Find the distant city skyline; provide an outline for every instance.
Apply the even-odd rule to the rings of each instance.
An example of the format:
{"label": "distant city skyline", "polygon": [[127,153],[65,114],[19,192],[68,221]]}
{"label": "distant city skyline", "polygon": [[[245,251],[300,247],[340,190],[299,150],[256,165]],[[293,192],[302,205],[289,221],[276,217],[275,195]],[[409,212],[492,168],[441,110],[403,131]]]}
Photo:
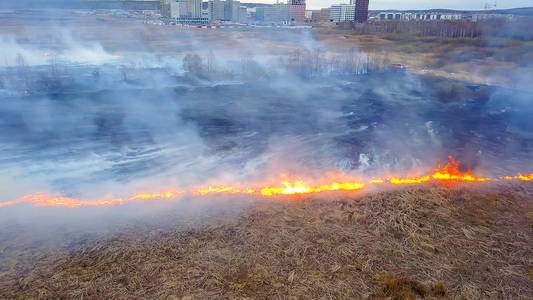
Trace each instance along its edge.
{"label": "distant city skyline", "polygon": [[[434,0],[430,1],[424,0],[370,0],[370,10],[391,9],[439,9],[437,8],[450,9],[479,10],[484,9],[486,2],[492,5],[496,2],[493,0]],[[533,7],[533,0],[501,0],[496,1],[498,9],[502,9],[524,7]],[[306,2],[308,9],[315,9],[328,7],[333,4],[345,3],[349,3],[349,0],[306,0]],[[241,2],[262,3],[275,3],[275,0],[241,0]],[[286,2],[286,0],[281,0],[278,2]]]}

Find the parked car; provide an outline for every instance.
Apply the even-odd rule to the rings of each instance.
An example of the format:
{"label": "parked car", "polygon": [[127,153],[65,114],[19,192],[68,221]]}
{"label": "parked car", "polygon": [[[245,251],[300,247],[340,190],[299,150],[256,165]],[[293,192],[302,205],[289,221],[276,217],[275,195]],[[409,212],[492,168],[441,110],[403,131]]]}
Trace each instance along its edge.
{"label": "parked car", "polygon": [[391,65],[391,69],[399,71],[407,72],[409,69],[409,67],[407,65],[399,63],[395,63]]}

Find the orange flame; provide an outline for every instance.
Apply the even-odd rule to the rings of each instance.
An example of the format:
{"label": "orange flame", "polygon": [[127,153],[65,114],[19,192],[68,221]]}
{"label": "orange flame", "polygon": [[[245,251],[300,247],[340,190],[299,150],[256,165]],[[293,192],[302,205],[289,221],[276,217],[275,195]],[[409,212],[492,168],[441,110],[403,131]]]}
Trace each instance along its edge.
{"label": "orange flame", "polygon": [[0,207],[8,206],[16,204],[20,202],[21,201],[5,201],[7,202],[2,202],[0,203]]}
{"label": "orange flame", "polygon": [[306,185],[302,182],[296,182],[292,185],[286,181],[281,182],[286,187],[282,188],[264,188],[260,191],[263,196],[284,195],[306,194],[313,193],[318,193],[328,191],[352,191],[362,189],[366,185],[359,183],[333,183],[329,185],[325,185],[321,187],[315,188]]}
{"label": "orange flame", "polygon": [[430,181],[431,177],[432,176],[425,176],[425,177],[409,179],[403,179],[393,178],[389,179],[389,182],[393,184],[400,185],[419,184]]}
{"label": "orange flame", "polygon": [[407,184],[419,184],[427,182],[432,179],[444,182],[455,181],[460,181],[483,182],[492,180],[488,178],[475,177],[468,171],[463,174],[459,171],[459,164],[452,156],[448,156],[450,162],[443,168],[439,165],[435,171],[432,175],[417,178],[407,179],[403,179],[393,178],[389,179],[390,183],[398,185]]}
{"label": "orange flame", "polygon": [[209,186],[208,188],[204,189],[198,189],[192,192],[193,195],[201,195],[199,196],[210,194],[253,194],[256,192],[252,189],[240,189],[232,187],[215,187]]}
{"label": "orange flame", "polygon": [[433,179],[444,181],[448,180],[465,181],[475,181],[482,182],[492,180],[489,178],[481,178],[472,176],[470,172],[468,171],[463,174],[460,173],[459,169],[459,165],[453,157],[449,155],[450,162],[444,168],[440,169],[440,165],[432,176]]}
{"label": "orange flame", "polygon": [[169,191],[160,193],[142,194],[138,194],[131,197],[126,200],[128,201],[144,200],[163,199],[172,199],[176,198],[185,192],[177,190],[176,190],[172,191]]}
{"label": "orange flame", "polygon": [[523,181],[533,181],[533,174],[531,174],[527,176],[525,176],[520,174],[516,177],[519,177],[517,178]]}
{"label": "orange flame", "polygon": [[0,207],[21,203],[28,203],[37,206],[63,206],[67,207],[96,206],[108,206],[122,204],[129,202],[145,200],[164,199],[174,199],[185,192],[180,191],[166,191],[168,192],[145,194],[138,194],[125,199],[120,198],[112,199],[105,199],[94,201],[85,201],[75,198],[59,196],[52,196],[41,193],[37,193],[25,196],[17,200],[0,203]]}
{"label": "orange flame", "polygon": [[527,175],[523,175],[519,173],[517,176],[507,176],[503,177],[503,179],[508,180],[514,180],[529,181],[533,181],[533,174]]}
{"label": "orange flame", "polygon": [[[302,181],[298,181],[291,183],[287,181],[282,181],[282,187],[241,188],[222,185],[218,186],[209,186],[206,188],[198,188],[190,191],[189,195],[200,196],[204,196],[210,194],[231,194],[260,195],[266,197],[280,195],[299,195],[332,191],[355,191],[365,188],[365,184],[348,182],[340,183],[334,181],[328,185],[314,187],[307,185]],[[9,201],[0,203],[0,207],[8,206],[21,203],[27,203],[37,206],[61,206],[70,207],[93,206],[104,206],[119,205],[128,202],[161,199],[174,199],[184,194],[184,191],[178,190],[171,190],[166,192],[144,193],[140,193],[126,198],[106,199],[94,201],[85,201],[75,198],[59,196],[51,196],[41,193],[25,196],[17,200]],[[416,178],[404,178],[372,179],[367,182],[370,184],[383,184],[387,182],[394,185],[409,185],[422,184],[433,180],[439,182],[449,183],[466,181],[467,182],[482,182],[491,181],[491,178],[479,177],[474,176],[468,171],[462,174],[459,170],[459,164],[454,158],[450,156],[450,161],[446,166],[442,167],[439,165],[433,174]],[[527,175],[523,175],[519,173],[517,176],[507,176],[497,178],[493,180],[510,180],[533,181],[533,174]],[[341,178],[336,175],[331,178]]]}

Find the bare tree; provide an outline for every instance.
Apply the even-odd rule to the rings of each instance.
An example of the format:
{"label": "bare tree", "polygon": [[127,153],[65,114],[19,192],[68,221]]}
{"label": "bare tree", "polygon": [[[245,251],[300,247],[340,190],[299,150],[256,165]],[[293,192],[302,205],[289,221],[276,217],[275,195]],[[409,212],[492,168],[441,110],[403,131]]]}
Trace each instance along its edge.
{"label": "bare tree", "polygon": [[214,54],[212,50],[210,50],[208,55],[207,58],[207,70],[208,74],[211,74],[215,72],[215,58]]}
{"label": "bare tree", "polygon": [[128,71],[126,66],[122,65],[121,68],[121,76],[123,81],[128,81]]}
{"label": "bare tree", "polygon": [[312,56],[312,72],[315,74],[321,74],[323,70],[324,59],[322,51],[322,49],[318,48],[318,47],[314,49]]}
{"label": "bare tree", "polygon": [[28,90],[30,87],[30,76],[26,61],[24,57],[21,53],[18,53],[16,59],[17,69],[19,76],[24,82],[24,90]]}
{"label": "bare tree", "polygon": [[183,62],[183,66],[184,70],[193,75],[200,77],[205,77],[206,75],[203,64],[202,59],[198,54],[188,54],[184,57]]}
{"label": "bare tree", "polygon": [[[432,36],[444,38],[475,38],[480,36],[483,31],[483,23],[458,20],[456,21],[446,20],[434,21],[430,22],[426,21],[381,21],[362,24],[355,24],[352,29],[358,34],[376,34],[397,35]],[[500,26],[486,26],[486,28],[497,28]]]}

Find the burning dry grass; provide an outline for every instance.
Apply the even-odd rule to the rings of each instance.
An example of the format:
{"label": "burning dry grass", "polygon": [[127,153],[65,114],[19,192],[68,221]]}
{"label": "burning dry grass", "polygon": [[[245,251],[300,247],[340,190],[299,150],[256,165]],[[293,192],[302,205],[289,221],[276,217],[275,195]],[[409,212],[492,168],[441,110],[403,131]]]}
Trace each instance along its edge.
{"label": "burning dry grass", "polygon": [[[38,252],[33,247],[16,253],[18,261],[10,271],[0,274],[0,298],[156,298],[177,299],[181,297],[204,298],[351,298],[358,297],[403,299],[426,298],[529,298],[533,293],[533,189],[529,184],[481,191],[470,188],[427,187],[380,193],[356,198],[341,197],[328,200],[309,199],[294,201],[259,202],[238,215],[206,222],[201,225],[183,226],[167,231],[133,231],[86,241],[63,252]],[[32,270],[24,271],[23,264],[31,265]]]}

